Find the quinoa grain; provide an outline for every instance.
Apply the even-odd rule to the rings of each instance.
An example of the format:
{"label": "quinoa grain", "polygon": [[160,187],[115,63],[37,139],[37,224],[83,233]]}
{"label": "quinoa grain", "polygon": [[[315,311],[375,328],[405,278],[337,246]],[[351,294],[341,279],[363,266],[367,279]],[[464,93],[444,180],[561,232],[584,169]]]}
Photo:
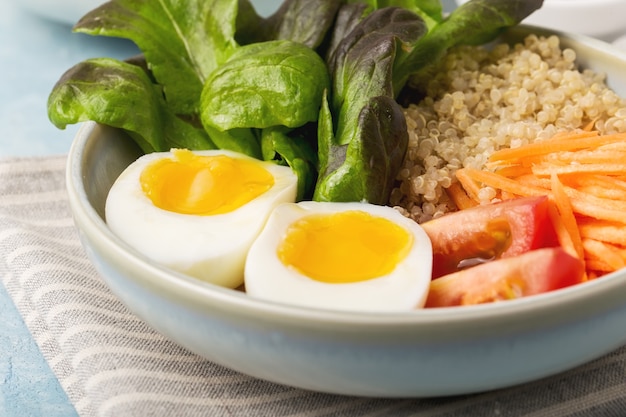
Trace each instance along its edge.
{"label": "quinoa grain", "polygon": [[[588,70],[579,71],[576,66],[576,52],[570,48],[561,49],[558,36],[540,37],[531,34],[522,43],[512,46],[501,44],[490,50],[482,47],[464,46],[452,49],[442,61],[436,74],[426,79],[411,80],[423,88],[426,98],[404,109],[409,135],[409,145],[404,164],[397,179],[397,186],[391,194],[390,203],[405,215],[421,223],[456,209],[444,190],[456,181],[455,173],[461,166],[483,169],[490,154],[503,147],[518,147],[528,143],[547,139],[560,131],[578,129],[593,121],[600,133],[626,132],[626,101],[606,86],[605,75]],[[495,191],[487,187],[480,191],[481,202],[494,202]]]}

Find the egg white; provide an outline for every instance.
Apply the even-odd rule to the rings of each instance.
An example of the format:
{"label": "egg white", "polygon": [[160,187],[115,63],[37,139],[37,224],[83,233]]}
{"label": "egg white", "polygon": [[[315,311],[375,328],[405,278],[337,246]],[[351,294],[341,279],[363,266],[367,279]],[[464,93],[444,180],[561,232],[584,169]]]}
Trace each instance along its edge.
{"label": "egg white", "polygon": [[[261,233],[251,247],[245,264],[245,290],[250,296],[278,303],[325,309],[377,312],[394,312],[411,310],[422,307],[425,302],[431,278],[432,264],[432,245],[426,233],[416,222],[403,216],[393,208],[362,203],[335,203],[306,201],[292,204],[283,204],[274,209]],[[277,250],[290,224],[307,215],[319,213],[334,213],[347,210],[360,210],[389,220],[402,227],[413,236],[413,244],[407,256],[399,262],[391,273],[380,277],[353,283],[324,283],[305,276],[294,268],[284,265],[277,255]]]}
{"label": "egg white", "polygon": [[156,207],[143,191],[140,182],[141,173],[149,164],[162,158],[172,158],[171,152],[162,152],[143,155],[128,167],[113,184],[106,201],[105,212],[106,221],[111,230],[124,241],[150,259],[164,266],[202,280],[230,288],[236,288],[242,284],[245,259],[250,246],[261,230],[273,208],[281,203],[295,201],[297,189],[297,176],[290,168],[270,162],[259,161],[240,154],[224,150],[194,151],[198,155],[224,155],[256,161],[274,176],[274,185],[267,191],[241,207],[229,213],[210,215],[179,214]]}

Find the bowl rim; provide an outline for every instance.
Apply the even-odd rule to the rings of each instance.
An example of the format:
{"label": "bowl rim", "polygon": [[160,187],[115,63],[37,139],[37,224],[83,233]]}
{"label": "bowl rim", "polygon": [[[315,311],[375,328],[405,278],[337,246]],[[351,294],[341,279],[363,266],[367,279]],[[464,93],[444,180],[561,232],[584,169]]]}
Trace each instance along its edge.
{"label": "bowl rim", "polygon": [[[551,292],[498,303],[458,307],[449,307],[389,313],[322,310],[297,306],[280,304],[254,298],[239,291],[204,282],[155,264],[122,241],[110,231],[105,222],[90,204],[85,190],[82,160],[90,144],[102,129],[113,129],[88,120],[82,123],[69,150],[66,168],[66,184],[72,214],[77,227],[84,236],[109,250],[118,260],[124,260],[146,272],[134,280],[136,284],[169,298],[174,297],[199,312],[220,312],[244,318],[256,317],[260,320],[286,322],[304,329],[322,326],[344,331],[349,329],[352,333],[365,327],[376,328],[377,332],[393,332],[401,328],[427,328],[429,337],[436,335],[445,337],[472,324],[480,323],[486,335],[493,333],[492,326],[501,330],[516,331],[573,322],[626,305],[626,268],[604,276],[599,279]],[[524,33],[556,34],[569,44],[581,42],[593,48],[615,55],[626,62],[626,54],[620,55],[617,50],[604,42],[581,35],[576,35],[525,25],[520,25],[511,32],[515,36]]]}

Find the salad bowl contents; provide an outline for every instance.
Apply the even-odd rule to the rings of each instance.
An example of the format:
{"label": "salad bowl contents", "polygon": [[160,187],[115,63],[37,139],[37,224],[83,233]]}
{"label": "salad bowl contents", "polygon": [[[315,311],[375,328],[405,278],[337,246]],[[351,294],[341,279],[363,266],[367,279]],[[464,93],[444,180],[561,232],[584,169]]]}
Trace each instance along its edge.
{"label": "salad bowl contents", "polygon": [[[519,25],[542,2],[473,0],[444,18],[437,2],[397,2],[286,1],[272,17],[260,18],[247,2],[220,0],[185,5],[208,8],[189,19],[185,6],[163,14],[167,3],[115,1],[89,12],[75,27],[81,32],[134,39],[144,54],[125,62],[97,58],[80,63],[63,75],[49,96],[49,116],[58,127],[84,121],[68,157],[67,182],[71,208],[86,252],[110,288],[129,308],[157,330],[188,349],[225,366],[278,383],[331,393],[396,397],[454,395],[510,386],[554,374],[595,358],[625,344],[626,280],[624,243],[614,238],[626,227],[623,217],[594,214],[589,203],[611,202],[611,213],[619,213],[621,193],[604,194],[602,184],[622,184],[626,170],[597,157],[620,151],[626,126],[618,121],[625,110],[626,80],[620,70],[626,59],[601,41]],[[225,168],[206,156],[216,152],[247,161],[257,160],[291,173],[291,190],[260,215],[262,226],[251,228],[236,220],[239,211],[257,199],[279,182],[266,166]],[[143,246],[125,218],[124,200],[142,201],[130,224],[136,225],[150,217],[162,219],[138,227],[164,248],[155,254]],[[213,263],[201,268],[202,279],[189,272],[188,261],[165,262],[169,240],[186,256],[203,250]],[[239,226],[250,232],[236,268],[222,252],[229,230]],[[183,224],[177,237],[163,237],[159,223],[175,224],[174,217]],[[199,225],[225,230],[208,245]],[[223,270],[240,271],[224,283],[211,277]],[[131,187],[121,198],[116,187],[130,178]],[[163,159],[134,168],[151,155],[163,155]],[[175,37],[163,32],[169,27],[184,28]],[[571,164],[581,168],[573,174],[562,170]],[[545,103],[540,92],[554,90]],[[574,150],[562,147],[583,140]],[[492,87],[481,89],[488,77]],[[547,174],[533,168],[548,166]]]}

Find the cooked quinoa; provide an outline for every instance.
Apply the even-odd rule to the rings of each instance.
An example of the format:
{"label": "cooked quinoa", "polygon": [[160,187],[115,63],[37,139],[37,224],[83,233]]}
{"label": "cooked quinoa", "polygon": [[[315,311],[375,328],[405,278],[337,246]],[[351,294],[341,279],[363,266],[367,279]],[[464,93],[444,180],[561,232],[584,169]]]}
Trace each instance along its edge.
{"label": "cooked quinoa", "polygon": [[[517,147],[534,141],[547,139],[558,132],[581,128],[595,120],[595,129],[603,133],[626,132],[626,101],[606,86],[604,74],[577,70],[575,50],[561,47],[558,36],[542,37],[531,35],[522,43],[512,46],[502,44],[490,49],[465,46],[452,49],[443,60],[440,67],[428,80],[412,80],[423,87],[427,98],[404,109],[409,133],[409,144],[405,163],[398,176],[398,186],[392,192],[390,204],[418,222],[423,222],[456,209],[444,190],[455,181],[455,171],[462,167],[483,168],[488,157],[494,151],[504,147]],[[494,201],[496,191],[486,186],[480,193],[482,202]]]}

